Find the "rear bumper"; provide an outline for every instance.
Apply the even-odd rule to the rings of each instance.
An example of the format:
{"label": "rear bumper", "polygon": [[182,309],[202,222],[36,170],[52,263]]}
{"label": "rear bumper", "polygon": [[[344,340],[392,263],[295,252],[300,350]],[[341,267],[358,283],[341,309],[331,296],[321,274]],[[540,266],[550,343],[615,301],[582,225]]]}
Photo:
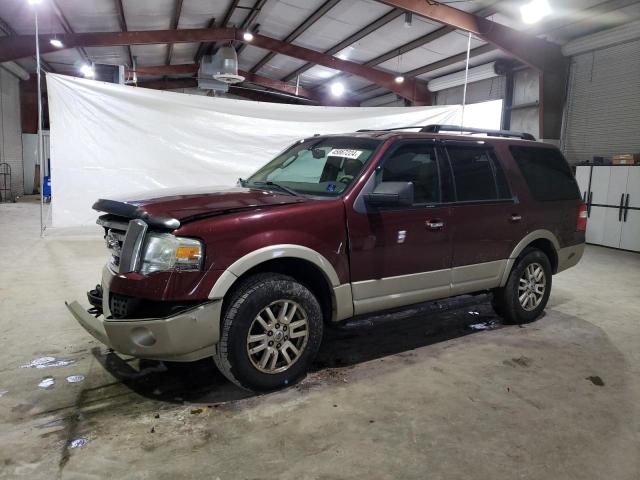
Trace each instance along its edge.
{"label": "rear bumper", "polygon": [[219,340],[219,320],[222,300],[206,303],[167,318],[154,318],[130,320],[124,319],[107,319],[102,316],[96,317],[87,312],[78,302],[67,303],[67,308],[84,329],[102,343],[120,353],[140,358],[173,361],[193,361],[213,355],[215,347]]}
{"label": "rear bumper", "polygon": [[557,253],[558,259],[558,264],[556,273],[558,273],[574,266],[579,262],[583,255],[585,247],[585,243],[580,243],[572,246],[559,249]]}

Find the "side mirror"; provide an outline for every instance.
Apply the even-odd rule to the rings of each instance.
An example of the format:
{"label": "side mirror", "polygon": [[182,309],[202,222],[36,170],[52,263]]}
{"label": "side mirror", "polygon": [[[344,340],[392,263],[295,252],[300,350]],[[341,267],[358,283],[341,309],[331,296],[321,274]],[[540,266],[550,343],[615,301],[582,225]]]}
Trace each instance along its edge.
{"label": "side mirror", "polygon": [[374,191],[364,196],[365,202],[370,206],[380,207],[383,206],[411,206],[414,202],[414,187],[412,182],[382,182],[375,187]]}

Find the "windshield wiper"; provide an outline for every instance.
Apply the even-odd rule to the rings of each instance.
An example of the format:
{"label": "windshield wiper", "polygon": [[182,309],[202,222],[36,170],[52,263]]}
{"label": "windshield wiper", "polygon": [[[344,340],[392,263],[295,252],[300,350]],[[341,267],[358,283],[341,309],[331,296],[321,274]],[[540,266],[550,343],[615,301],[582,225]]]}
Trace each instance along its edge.
{"label": "windshield wiper", "polygon": [[261,181],[256,181],[258,182],[253,182],[254,185],[264,185],[268,186],[275,187],[293,196],[300,196],[297,192],[285,186],[279,184],[272,181],[263,182]]}

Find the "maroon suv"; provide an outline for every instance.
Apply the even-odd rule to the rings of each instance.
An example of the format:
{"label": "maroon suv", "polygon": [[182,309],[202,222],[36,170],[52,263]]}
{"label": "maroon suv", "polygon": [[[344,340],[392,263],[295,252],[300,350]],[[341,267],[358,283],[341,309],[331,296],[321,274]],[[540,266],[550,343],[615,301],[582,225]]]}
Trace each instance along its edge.
{"label": "maroon suv", "polygon": [[491,291],[496,312],[510,323],[534,321],[546,306],[553,275],[578,263],[584,250],[586,212],[570,168],[556,147],[536,142],[530,135],[513,132],[465,130],[443,135],[457,127],[430,126],[405,129],[310,137],[297,142],[235,188],[180,193],[158,192],[126,201],[98,200],[93,209],[107,213],[98,218],[112,256],[103,270],[101,284],[88,294],[92,309],[87,312],[75,301],[67,306],[86,331],[117,352],[137,357],[170,361],[191,361],[212,356],[222,373],[238,385],[251,390],[267,390],[296,382],[304,373],[317,353],[323,334],[323,325],[369,313],[462,294]]}

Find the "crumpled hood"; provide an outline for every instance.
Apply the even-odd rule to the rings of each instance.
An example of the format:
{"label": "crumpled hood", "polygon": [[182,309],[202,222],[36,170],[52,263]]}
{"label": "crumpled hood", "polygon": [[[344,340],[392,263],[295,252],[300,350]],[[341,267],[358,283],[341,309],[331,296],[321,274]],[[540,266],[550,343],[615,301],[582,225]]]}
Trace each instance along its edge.
{"label": "crumpled hood", "polygon": [[194,219],[242,210],[305,202],[306,198],[293,196],[288,194],[250,188],[234,187],[206,187],[202,188],[162,189],[137,195],[130,195],[126,198],[117,198],[106,200],[100,200],[94,205],[94,209],[118,215],[117,209],[118,205],[137,213],[124,214],[131,218],[142,218],[157,217],[175,219],[181,223]]}

